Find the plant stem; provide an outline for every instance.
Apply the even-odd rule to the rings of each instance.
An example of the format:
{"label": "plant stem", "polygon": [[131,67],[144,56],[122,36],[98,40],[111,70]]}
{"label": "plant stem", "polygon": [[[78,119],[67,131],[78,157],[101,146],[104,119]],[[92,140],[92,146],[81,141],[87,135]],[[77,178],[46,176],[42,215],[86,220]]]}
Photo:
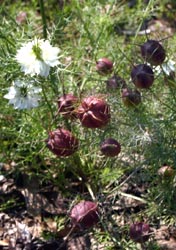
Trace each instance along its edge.
{"label": "plant stem", "polygon": [[45,9],[43,0],[39,0],[40,7],[41,17],[42,15],[43,29],[43,35],[44,39],[47,39],[47,25],[46,20]]}
{"label": "plant stem", "polygon": [[53,121],[55,118],[55,116],[51,105],[50,102],[49,102],[44,88],[42,84],[42,93],[45,101],[48,106],[49,109],[51,113]]}
{"label": "plant stem", "polygon": [[[151,11],[150,9],[153,4],[153,0],[149,0],[149,1],[145,9],[144,11],[143,9],[143,18],[136,32],[136,34],[134,40],[135,41],[141,28],[143,22],[147,16]],[[147,36],[147,33],[144,34]]]}

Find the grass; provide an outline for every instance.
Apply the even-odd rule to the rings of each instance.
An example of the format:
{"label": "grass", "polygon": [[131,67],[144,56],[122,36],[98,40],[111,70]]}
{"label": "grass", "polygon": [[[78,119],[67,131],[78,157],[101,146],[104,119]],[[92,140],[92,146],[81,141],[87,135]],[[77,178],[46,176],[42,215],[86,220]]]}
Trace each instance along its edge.
{"label": "grass", "polygon": [[[158,19],[163,17],[169,5],[175,4],[171,1],[151,1],[147,4],[139,0],[133,8],[129,8],[128,1],[96,1],[92,0],[78,1],[64,1],[63,8],[59,7],[62,1],[38,2],[34,1],[3,2],[0,8],[2,19],[0,29],[1,73],[0,77],[1,89],[0,97],[1,103],[0,123],[1,129],[1,139],[0,152],[1,162],[8,164],[15,162],[15,166],[9,172],[2,169],[2,174],[17,179],[20,173],[38,177],[39,183],[42,186],[49,182],[70,199],[70,204],[82,199],[97,200],[102,207],[101,227],[103,231],[98,228],[93,229],[95,240],[108,246],[104,249],[137,249],[136,244],[130,240],[128,230],[132,221],[141,220],[147,221],[152,227],[156,227],[156,221],[159,220],[168,225],[173,223],[175,219],[175,176],[171,179],[161,181],[157,174],[158,169],[165,164],[172,166],[175,170],[176,163],[175,146],[175,85],[175,78],[168,83],[165,75],[162,71],[156,78],[152,87],[146,90],[140,90],[142,95],[142,102],[139,106],[131,108],[125,107],[122,101],[120,88],[110,93],[106,87],[106,81],[115,72],[125,80],[128,86],[134,89],[134,85],[129,77],[133,65],[145,62],[140,55],[140,45],[154,34],[139,35],[144,21],[155,15]],[[45,79],[41,77],[32,77],[42,89],[42,98],[39,108],[25,111],[14,110],[3,97],[7,93],[7,89],[16,78],[31,79],[28,75],[24,76],[14,58],[17,50],[25,42],[36,37],[49,39],[53,45],[61,49],[61,65],[57,68],[52,69],[50,75]],[[57,114],[57,99],[64,93],[73,93],[80,98],[91,95],[102,95],[111,106],[111,121],[104,129],[91,129],[83,128],[78,120],[70,121]],[[49,151],[45,144],[49,131],[58,127],[64,127],[72,131],[80,139],[80,147],[78,152],[68,158],[58,158]],[[113,209],[103,205],[110,195],[111,207],[123,196],[121,189],[125,184],[128,188],[123,192],[128,199],[145,201],[145,206],[139,212],[124,211],[124,224],[120,225],[120,219],[116,217],[113,221],[107,220],[106,215],[108,208],[113,214]],[[100,151],[100,144],[102,140],[109,137],[113,137],[119,141],[122,149],[119,157],[111,158],[103,156]],[[103,57],[110,58],[114,63],[114,72],[109,75],[99,75],[96,70],[96,61]],[[175,60],[175,34],[162,41],[169,59]],[[21,23],[16,23],[16,17],[20,11],[25,11],[28,18]],[[160,249],[152,236],[147,249]],[[71,182],[79,182],[83,187],[82,191],[72,189]],[[135,186],[145,190],[139,194],[130,193],[130,189]],[[171,22],[173,18],[172,12],[165,17]],[[123,33],[124,30],[132,32],[130,36]],[[158,40],[163,39],[162,33],[158,33]],[[3,203],[0,207],[1,212],[5,206]]]}

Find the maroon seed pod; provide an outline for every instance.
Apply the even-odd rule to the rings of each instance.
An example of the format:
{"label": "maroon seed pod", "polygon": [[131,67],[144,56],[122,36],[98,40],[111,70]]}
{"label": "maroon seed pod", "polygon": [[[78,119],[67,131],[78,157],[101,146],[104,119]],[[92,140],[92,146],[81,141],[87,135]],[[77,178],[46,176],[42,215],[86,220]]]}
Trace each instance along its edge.
{"label": "maroon seed pod", "polygon": [[77,97],[76,97],[72,94],[66,94],[62,96],[58,99],[58,113],[62,114],[64,117],[71,118],[75,118],[76,116],[74,111],[75,109],[76,104],[78,100]]}
{"label": "maroon seed pod", "polygon": [[89,128],[100,128],[105,126],[110,120],[110,108],[106,101],[96,96],[90,96],[83,99],[80,106],[78,107],[77,112],[77,116],[81,122],[82,126]]}
{"label": "maroon seed pod", "polygon": [[74,225],[76,226],[77,225],[81,227],[82,228],[89,228],[96,224],[99,220],[98,207],[97,203],[90,201],[81,201],[72,208],[70,213],[70,217],[73,224]]}
{"label": "maroon seed pod", "polygon": [[156,65],[161,65],[164,61],[166,57],[165,49],[163,47],[158,41],[154,40],[149,40],[142,45],[141,46],[141,54],[142,56],[145,60],[153,65],[158,66]]}
{"label": "maroon seed pod", "polygon": [[109,157],[113,157],[117,156],[120,152],[121,151],[121,147],[120,143],[116,140],[112,138],[107,138],[109,139],[105,139],[102,143],[101,142],[100,149],[103,154],[104,155]]}
{"label": "maroon seed pod", "polygon": [[113,91],[117,89],[125,87],[126,85],[125,81],[119,76],[115,75],[113,76],[106,81],[106,85],[107,91]]}
{"label": "maroon seed pod", "polygon": [[148,224],[141,222],[137,222],[135,223],[130,226],[130,230],[129,231],[130,237],[134,242],[139,243],[143,243],[147,241],[148,241],[149,238],[150,228]]}
{"label": "maroon seed pod", "polygon": [[131,72],[131,77],[133,82],[137,88],[143,88],[147,89],[148,88],[153,84],[154,78],[154,73],[151,67],[145,64],[141,64],[134,66]]}
{"label": "maroon seed pod", "polygon": [[54,131],[49,132],[49,136],[47,140],[46,139],[46,144],[50,151],[52,152],[59,157],[64,157],[72,155],[78,148],[79,144],[78,139],[75,138],[70,131],[66,130],[61,128]]}
{"label": "maroon seed pod", "polygon": [[103,58],[99,59],[96,63],[96,69],[98,73],[103,74],[107,74],[112,72],[113,68],[113,62],[107,58]]}
{"label": "maroon seed pod", "polygon": [[174,175],[174,171],[172,167],[170,166],[165,165],[161,167],[160,167],[158,171],[158,175],[163,178],[169,178],[173,176]]}
{"label": "maroon seed pod", "polygon": [[137,90],[132,90],[128,88],[124,88],[123,90],[122,88],[122,94],[121,92],[122,100],[125,106],[130,107],[134,107],[140,104],[141,102],[141,93]]}

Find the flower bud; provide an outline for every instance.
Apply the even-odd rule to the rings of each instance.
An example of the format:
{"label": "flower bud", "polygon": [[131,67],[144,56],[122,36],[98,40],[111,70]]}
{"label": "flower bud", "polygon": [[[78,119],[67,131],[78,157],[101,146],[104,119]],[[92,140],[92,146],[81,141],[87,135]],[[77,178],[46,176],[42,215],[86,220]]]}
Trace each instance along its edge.
{"label": "flower bud", "polygon": [[106,74],[111,73],[113,69],[113,65],[112,61],[107,58],[103,58],[99,59],[96,63],[96,69],[98,73],[102,74]]}
{"label": "flower bud", "polygon": [[133,82],[137,88],[145,88],[145,89],[150,87],[153,83],[154,79],[154,74],[151,67],[145,64],[141,64],[134,66],[131,72],[131,77]]}
{"label": "flower bud", "polygon": [[77,139],[73,136],[71,132],[67,130],[61,128],[54,131],[49,132],[49,136],[47,140],[46,139],[46,144],[50,151],[52,152],[59,157],[64,157],[72,155],[78,148],[79,143]]}
{"label": "flower bud", "polygon": [[75,118],[76,116],[74,110],[75,110],[75,106],[77,102],[77,97],[73,96],[75,95],[70,94],[66,94],[62,96],[58,99],[58,113],[62,114],[64,117],[71,118]]}
{"label": "flower bud", "polygon": [[110,108],[106,101],[96,96],[90,96],[83,99],[80,106],[78,107],[77,112],[77,116],[81,122],[82,126],[89,128],[100,128],[104,126],[109,122],[110,118]]}
{"label": "flower bud", "polygon": [[106,81],[106,85],[107,91],[114,91],[116,89],[125,87],[126,85],[125,81],[119,76],[115,75],[113,76]]}
{"label": "flower bud", "polygon": [[128,88],[124,88],[123,90],[122,88],[122,94],[121,92],[122,100],[125,106],[130,107],[134,107],[141,103],[141,95],[139,91],[137,90],[132,90]]}
{"label": "flower bud", "polygon": [[133,224],[130,227],[130,232],[129,230],[130,237],[133,241],[137,243],[141,243],[146,242],[149,238],[150,228],[148,224],[141,222],[137,222]]}
{"label": "flower bud", "polygon": [[116,140],[112,138],[109,138],[105,140],[101,143],[100,149],[103,154],[104,155],[109,157],[113,157],[118,155],[119,154],[121,150],[121,146],[119,142]]}
{"label": "flower bud", "polygon": [[70,217],[73,224],[73,225],[77,225],[81,227],[82,228],[89,228],[93,226],[94,224],[98,223],[99,219],[98,211],[98,207],[97,203],[90,201],[81,201],[72,208],[70,213]]}

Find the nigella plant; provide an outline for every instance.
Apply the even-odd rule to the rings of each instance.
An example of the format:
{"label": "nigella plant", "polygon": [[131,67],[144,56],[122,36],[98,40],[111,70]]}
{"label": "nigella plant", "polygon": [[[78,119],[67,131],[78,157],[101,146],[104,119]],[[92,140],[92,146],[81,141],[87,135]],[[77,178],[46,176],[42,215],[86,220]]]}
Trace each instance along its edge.
{"label": "nigella plant", "polygon": [[130,107],[134,107],[140,104],[141,102],[141,94],[137,89],[133,90],[129,88],[123,88],[121,92],[121,94],[122,100],[125,106]]}
{"label": "nigella plant", "polygon": [[166,53],[164,48],[158,41],[154,40],[148,40],[148,41],[141,45],[141,54],[144,59],[148,62],[153,65],[161,65],[164,61],[166,57]]}
{"label": "nigella plant", "polygon": [[150,228],[149,224],[142,222],[136,222],[130,225],[129,233],[130,237],[134,242],[139,243],[143,243],[147,241],[148,241],[150,234]]}
{"label": "nigella plant", "polygon": [[32,76],[37,75],[39,75],[43,77],[47,77],[49,75],[50,67],[54,67],[60,64],[58,55],[60,51],[60,49],[56,47],[53,47],[48,40],[38,39],[36,38],[32,41],[30,41],[26,43],[17,51],[16,58],[17,62],[19,63],[21,67],[21,71]]}
{"label": "nigella plant", "polygon": [[91,227],[99,222],[99,217],[98,204],[94,202],[90,201],[86,201],[85,200],[81,201],[72,208],[70,213],[70,217],[73,225],[78,226],[84,229],[91,228]]}
{"label": "nigella plant", "polygon": [[47,141],[46,139],[46,144],[49,150],[53,153],[59,157],[64,157],[72,155],[75,151],[77,151],[79,146],[79,142],[77,138],[69,131],[65,129],[61,128],[53,131],[50,131],[49,134]]}
{"label": "nigella plant", "polygon": [[83,99],[80,105],[77,110],[77,116],[79,119],[83,127],[84,126],[85,127],[94,129],[95,128],[101,128],[105,126],[109,123],[110,119],[110,107],[104,99],[98,96],[88,96]]}
{"label": "nigella plant", "polygon": [[110,59],[106,58],[100,58],[96,63],[96,69],[99,74],[108,74],[112,72],[113,70],[113,63]]}
{"label": "nigella plant", "polygon": [[119,142],[116,140],[112,138],[107,138],[109,139],[105,139],[102,143],[101,142],[100,149],[103,155],[110,157],[114,157],[118,155],[119,154],[121,150],[121,146]]}
{"label": "nigella plant", "polygon": [[75,112],[75,108],[78,101],[78,98],[72,94],[64,94],[63,96],[59,97],[58,102],[57,100],[58,104],[58,113],[62,115],[66,118],[74,118],[76,117]]}
{"label": "nigella plant", "polygon": [[19,80],[15,80],[12,85],[9,89],[9,92],[3,97],[9,100],[9,104],[12,104],[16,110],[17,109],[21,110],[24,109],[29,109],[37,107],[39,104],[39,100],[41,99],[40,94],[41,90],[42,91],[40,87],[34,86],[33,81],[27,81],[21,80],[17,79]]}
{"label": "nigella plant", "polygon": [[131,72],[131,77],[132,81],[137,88],[143,89],[147,89],[151,87],[154,81],[154,73],[152,69],[149,65],[145,64],[139,64],[134,66]]}

